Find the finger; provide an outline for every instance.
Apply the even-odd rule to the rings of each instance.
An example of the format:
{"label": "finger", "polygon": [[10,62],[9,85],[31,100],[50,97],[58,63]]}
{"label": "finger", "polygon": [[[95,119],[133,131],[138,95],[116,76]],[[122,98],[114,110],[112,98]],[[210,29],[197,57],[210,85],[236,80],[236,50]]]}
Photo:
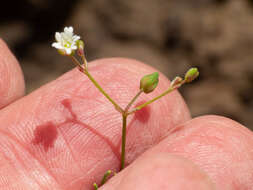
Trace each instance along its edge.
{"label": "finger", "polygon": [[191,190],[195,189],[204,190],[214,190],[215,188],[208,176],[196,166],[188,160],[178,156],[174,156],[167,153],[158,153],[154,155],[150,152],[146,152],[145,154],[140,157],[135,161],[127,168],[123,171],[118,174],[110,180],[103,186],[98,190],[138,190],[142,189],[149,190],[161,189],[172,190]]}
{"label": "finger", "polygon": [[[27,189],[31,186],[44,188],[53,187],[50,189],[89,189],[94,182],[99,182],[107,169],[118,170],[120,165],[121,127],[122,123],[121,116],[107,100],[82,73],[75,69],[56,80],[9,106],[0,113],[0,144],[5,145],[0,147],[3,159],[2,164],[9,160],[9,166],[5,165],[5,171],[10,175],[4,176],[4,181],[7,181],[9,186],[20,184],[27,185]],[[170,129],[177,125],[190,119],[188,110],[182,98],[177,91],[129,117],[128,122],[126,159],[127,163],[131,162],[140,154],[164,138]],[[134,60],[120,59],[115,58],[100,60],[90,63],[89,71],[113,99],[123,108],[138,91],[140,77],[155,71],[151,68]],[[149,95],[142,95],[136,104],[147,100],[161,93],[168,87],[169,83],[167,79],[161,75],[159,85],[156,91]]]}
{"label": "finger", "polygon": [[182,156],[192,161],[205,171],[216,184],[217,189],[235,190],[252,189],[253,183],[253,154],[252,150],[253,144],[253,136],[252,132],[243,126],[236,122],[226,118],[215,116],[204,116],[191,120],[180,126],[158,145],[152,150],[154,155],[158,152],[167,152]]}
{"label": "finger", "polygon": [[0,108],[2,108],[7,105],[24,95],[25,88],[23,75],[20,67],[16,59],[10,51],[5,43],[0,39]]}

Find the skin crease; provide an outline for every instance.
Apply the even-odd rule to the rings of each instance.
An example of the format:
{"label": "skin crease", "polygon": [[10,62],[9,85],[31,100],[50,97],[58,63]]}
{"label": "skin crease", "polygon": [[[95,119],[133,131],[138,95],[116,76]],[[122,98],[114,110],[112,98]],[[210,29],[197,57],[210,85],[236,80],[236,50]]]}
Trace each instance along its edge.
{"label": "skin crease", "polygon": [[[120,148],[121,120],[120,116],[113,107],[78,70],[74,69],[25,97],[19,98],[23,92],[24,87],[16,87],[11,99],[5,102],[16,101],[0,110],[0,189],[7,190],[20,189],[54,189],[58,190],[73,189],[92,189],[91,183],[100,181],[103,174],[107,169],[118,170],[120,163],[118,159]],[[197,118],[191,120],[187,107],[178,92],[174,92],[133,116],[129,117],[128,122],[127,153],[126,161],[130,165],[107,183],[100,189],[119,189],[128,190],[136,188],[141,189],[149,189],[157,183],[160,189],[200,189],[245,190],[252,189],[252,183],[253,137],[252,132],[235,122],[226,118],[215,116],[205,116]],[[155,70],[137,61],[125,59],[114,58],[94,61],[90,63],[89,69],[93,76],[123,108],[138,91],[138,82],[143,75],[151,73]],[[158,88],[152,93],[148,95],[142,95],[135,104],[148,100],[164,91],[169,84],[168,80],[161,74]],[[13,57],[1,40],[0,63],[1,65],[7,57]],[[6,70],[14,66],[13,70],[18,70],[19,66],[13,63],[14,59],[8,59],[7,67],[0,67],[0,72],[7,75]],[[1,88],[6,89],[13,88],[18,82],[6,83]],[[21,73],[15,75],[14,80],[24,79]],[[1,76],[3,81],[8,76]]]}

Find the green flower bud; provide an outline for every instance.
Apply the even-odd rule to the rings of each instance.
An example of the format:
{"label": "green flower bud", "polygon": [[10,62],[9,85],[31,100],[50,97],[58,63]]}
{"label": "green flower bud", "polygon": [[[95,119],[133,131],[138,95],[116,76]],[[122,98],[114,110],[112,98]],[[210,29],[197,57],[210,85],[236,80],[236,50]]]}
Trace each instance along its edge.
{"label": "green flower bud", "polygon": [[146,75],[143,77],[142,78],[140,82],[140,89],[143,90],[144,93],[149,93],[153,91],[157,86],[159,81],[159,74],[158,72],[154,72],[154,73],[147,75]]}
{"label": "green flower bud", "polygon": [[184,78],[185,82],[190,82],[197,78],[199,76],[199,72],[197,68],[193,68],[189,69],[185,75],[185,80]]}

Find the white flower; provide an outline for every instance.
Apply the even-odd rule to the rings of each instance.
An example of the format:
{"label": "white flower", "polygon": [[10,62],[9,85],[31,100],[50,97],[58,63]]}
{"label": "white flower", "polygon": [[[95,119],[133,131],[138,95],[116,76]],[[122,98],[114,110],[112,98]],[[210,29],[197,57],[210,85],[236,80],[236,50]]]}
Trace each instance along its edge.
{"label": "white flower", "polygon": [[80,36],[74,35],[73,32],[73,27],[65,27],[64,30],[64,32],[58,33],[60,32],[56,32],[55,35],[56,42],[53,43],[52,46],[59,50],[64,52],[65,54],[69,55],[78,48],[77,47],[76,41],[80,39]]}

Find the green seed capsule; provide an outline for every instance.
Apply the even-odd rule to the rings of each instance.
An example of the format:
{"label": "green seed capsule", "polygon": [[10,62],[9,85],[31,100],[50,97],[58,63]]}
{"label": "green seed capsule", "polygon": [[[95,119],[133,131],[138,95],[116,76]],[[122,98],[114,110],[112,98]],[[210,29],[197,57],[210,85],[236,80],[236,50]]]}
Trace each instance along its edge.
{"label": "green seed capsule", "polygon": [[153,91],[157,86],[159,81],[159,74],[158,72],[154,72],[154,73],[147,75],[146,75],[143,77],[142,78],[140,82],[140,89],[143,90],[144,93],[149,93]]}
{"label": "green seed capsule", "polygon": [[189,69],[185,75],[185,80],[186,82],[190,82],[197,78],[199,76],[199,72],[197,68],[193,68]]}

